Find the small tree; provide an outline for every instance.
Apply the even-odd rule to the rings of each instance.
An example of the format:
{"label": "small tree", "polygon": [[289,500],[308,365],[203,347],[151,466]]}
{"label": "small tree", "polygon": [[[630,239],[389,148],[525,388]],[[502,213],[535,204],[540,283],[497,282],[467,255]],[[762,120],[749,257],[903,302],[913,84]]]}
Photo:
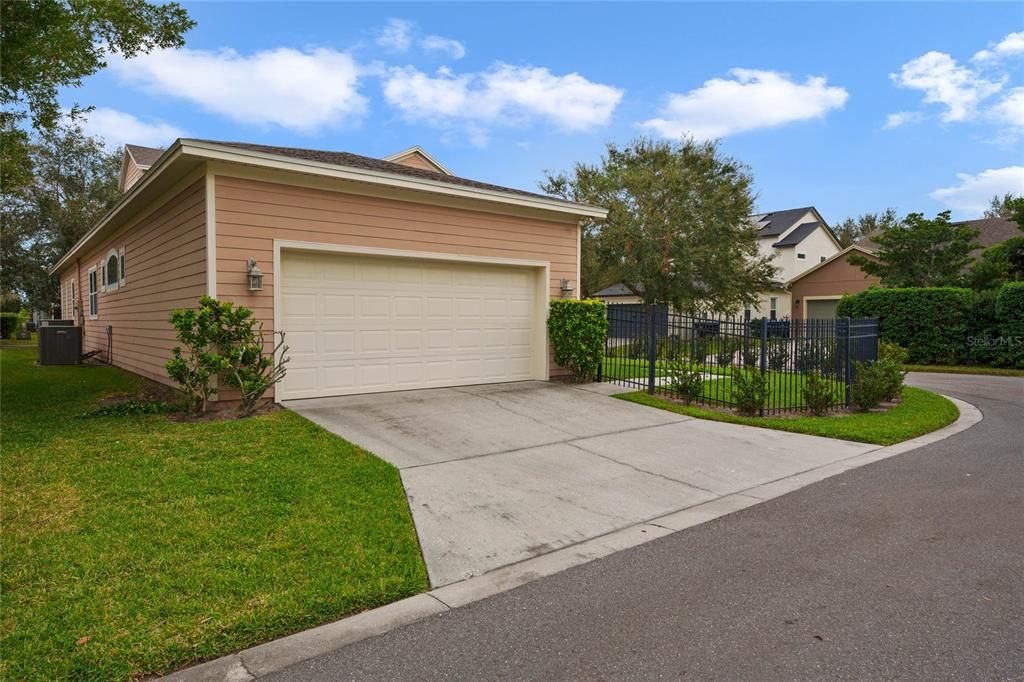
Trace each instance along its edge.
{"label": "small tree", "polygon": [[894,209],[888,208],[880,214],[872,213],[861,214],[858,218],[848,217],[837,226],[833,230],[840,244],[844,248],[856,243],[862,239],[898,223],[897,215]]}
{"label": "small tree", "polygon": [[927,219],[920,213],[909,214],[898,224],[887,226],[871,238],[879,247],[876,260],[855,253],[848,256],[848,261],[870,275],[878,276],[886,287],[922,287],[955,286],[962,282],[964,270],[971,261],[970,252],[980,246],[975,240],[979,232],[964,224],[950,223],[950,211],[940,213],[933,219]]}
{"label": "small tree", "polygon": [[286,373],[285,365],[291,359],[285,356],[288,351],[283,330],[275,333],[278,339],[271,352],[267,353],[262,323],[252,318],[252,311],[245,307],[234,307],[229,303],[221,303],[221,333],[218,342],[227,362],[224,378],[226,384],[240,391],[240,412],[244,415],[252,415],[266,391],[283,379]]}

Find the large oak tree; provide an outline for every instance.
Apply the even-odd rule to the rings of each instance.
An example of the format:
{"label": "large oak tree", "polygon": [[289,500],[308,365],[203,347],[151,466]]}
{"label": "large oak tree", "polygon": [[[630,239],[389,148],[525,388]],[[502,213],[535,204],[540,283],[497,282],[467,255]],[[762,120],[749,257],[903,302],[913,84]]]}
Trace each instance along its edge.
{"label": "large oak tree", "polygon": [[775,272],[769,258],[758,254],[758,229],[748,218],[753,213],[752,178],[746,166],[722,154],[715,142],[697,142],[689,138],[679,142],[657,141],[641,138],[621,147],[613,143],[607,145],[607,153],[597,165],[578,163],[570,173],[550,174],[540,185],[545,192],[610,209],[606,220],[584,223],[582,291],[586,293],[620,280],[647,303],[666,303],[682,310],[727,313],[756,298],[756,294],[768,286]]}

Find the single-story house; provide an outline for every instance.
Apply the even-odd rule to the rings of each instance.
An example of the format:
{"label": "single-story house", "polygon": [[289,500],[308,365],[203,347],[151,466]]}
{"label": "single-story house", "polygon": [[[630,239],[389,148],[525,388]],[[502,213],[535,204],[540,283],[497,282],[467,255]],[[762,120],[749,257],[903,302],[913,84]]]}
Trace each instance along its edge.
{"label": "single-story house", "polygon": [[549,298],[576,295],[580,264],[580,221],[607,215],[604,209],[455,176],[417,146],[382,160],[349,153],[181,138],[164,150],[127,145],[122,168],[123,198],[50,271],[60,279],[63,314],[83,327],[85,351],[97,351],[110,363],[160,382],[169,383],[164,367],[177,340],[168,319],[173,309],[193,307],[204,294],[251,308],[267,334],[284,330],[291,360],[274,397],[278,400],[419,388],[547,378],[562,371],[551,363],[545,326]]}
{"label": "single-story house", "polygon": [[815,319],[832,318],[836,316],[836,308],[841,297],[846,294],[854,294],[880,284],[879,277],[865,274],[859,267],[848,263],[848,256],[855,252],[872,259],[876,259],[873,251],[865,246],[854,244],[829,258],[792,278],[787,284],[788,292],[792,300],[791,318],[796,319]]}

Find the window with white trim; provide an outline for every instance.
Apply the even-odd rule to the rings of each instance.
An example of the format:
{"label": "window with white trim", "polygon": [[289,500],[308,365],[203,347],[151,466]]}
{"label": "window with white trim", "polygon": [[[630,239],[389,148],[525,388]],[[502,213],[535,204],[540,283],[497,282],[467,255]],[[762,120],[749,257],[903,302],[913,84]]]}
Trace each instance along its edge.
{"label": "window with white trim", "polygon": [[112,292],[118,288],[119,280],[119,267],[118,252],[112,249],[107,255],[104,268],[104,279],[105,289]]}
{"label": "window with white trim", "polygon": [[752,307],[750,303],[746,303],[744,309],[744,317],[745,321],[750,321],[752,318]]}
{"label": "window with white trim", "polygon": [[72,315],[70,319],[77,320],[78,316],[76,284],[75,278],[70,281],[70,292],[71,302],[70,306]]}
{"label": "window with white trim", "polygon": [[89,297],[89,315],[90,319],[95,319],[98,314],[98,276],[97,267],[89,268],[88,275]]}
{"label": "window with white trim", "polygon": [[119,287],[123,287],[126,282],[126,272],[125,255],[126,249],[125,247],[121,247],[118,252],[119,276],[119,282],[118,283]]}
{"label": "window with white trim", "polygon": [[770,297],[770,320],[777,320],[778,299],[777,297]]}
{"label": "window with white trim", "polygon": [[820,258],[819,262],[823,263],[824,262],[828,259],[827,258],[826,256],[820,256]]}
{"label": "window with white trim", "polygon": [[806,253],[802,253],[798,252],[795,257],[799,260],[805,260],[808,258],[807,257]]}

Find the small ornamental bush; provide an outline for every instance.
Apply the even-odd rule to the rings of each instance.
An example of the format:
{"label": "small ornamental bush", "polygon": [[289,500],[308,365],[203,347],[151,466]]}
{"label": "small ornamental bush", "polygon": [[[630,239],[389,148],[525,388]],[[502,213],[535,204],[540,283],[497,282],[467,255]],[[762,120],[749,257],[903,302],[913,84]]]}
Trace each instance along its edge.
{"label": "small ornamental bush", "polygon": [[559,365],[569,370],[576,381],[588,381],[595,378],[602,360],[607,332],[607,317],[604,303],[595,299],[580,300],[570,299],[557,299],[551,301],[547,326],[554,353],[554,361]]}
{"label": "small ornamental bush", "polygon": [[855,377],[850,387],[850,393],[851,405],[858,411],[865,412],[878,407],[886,399],[892,388],[892,378],[890,372],[883,364],[878,362],[870,364],[855,362]]}
{"label": "small ornamental bush", "polygon": [[284,332],[278,332],[280,340],[270,353],[266,352],[262,324],[253,318],[251,309],[203,296],[198,309],[173,310],[170,320],[184,349],[179,346],[172,349],[172,360],[166,364],[167,373],[182,388],[190,412],[197,415],[205,413],[210,397],[218,391],[213,382],[215,377],[222,376],[225,384],[240,391],[240,412],[247,416],[254,411],[263,395],[285,376],[288,347],[284,345]]}
{"label": "small ornamental bush", "polygon": [[19,325],[20,317],[17,312],[0,312],[0,338],[9,339],[13,337],[16,330]]}
{"label": "small ornamental bush", "polygon": [[678,398],[688,405],[699,398],[702,394],[704,381],[702,373],[692,369],[687,365],[679,363],[672,363],[667,368],[669,379],[669,388]]}
{"label": "small ornamental bush", "polygon": [[823,374],[834,374],[834,344],[831,340],[823,339],[805,340],[796,342],[795,357],[794,362],[796,371],[803,373],[819,372]]}
{"label": "small ornamental bush", "polygon": [[907,350],[897,344],[884,341],[880,341],[878,347],[878,357],[879,361],[891,362],[898,365],[902,365],[907,364],[908,356]]}
{"label": "small ornamental bush", "polygon": [[760,361],[760,353],[759,342],[748,342],[748,345],[742,350],[741,357],[743,366],[748,368],[757,367]]}
{"label": "small ornamental bush", "polygon": [[740,414],[748,416],[757,416],[766,404],[770,390],[768,376],[756,369],[742,370],[735,368],[733,372],[731,385],[732,389],[732,400]]}
{"label": "small ornamental bush", "polygon": [[834,388],[834,383],[818,373],[812,373],[807,376],[801,391],[804,402],[813,415],[820,416],[824,414],[835,405],[836,399]]}
{"label": "small ornamental bush", "polygon": [[776,371],[781,371],[785,370],[790,357],[789,344],[788,340],[778,339],[772,339],[768,341],[767,356],[767,362],[769,369]]}

